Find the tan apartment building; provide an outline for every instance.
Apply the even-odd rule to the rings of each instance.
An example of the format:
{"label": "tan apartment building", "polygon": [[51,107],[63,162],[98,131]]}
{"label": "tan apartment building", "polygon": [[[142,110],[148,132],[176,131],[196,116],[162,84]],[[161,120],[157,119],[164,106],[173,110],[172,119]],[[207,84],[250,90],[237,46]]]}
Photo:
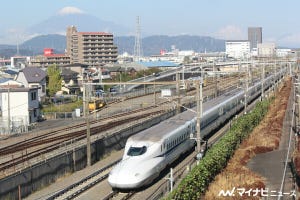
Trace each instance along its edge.
{"label": "tan apartment building", "polygon": [[71,26],[67,28],[66,38],[67,42],[67,50],[66,54],[70,57],[70,63],[81,63],[86,64],[90,66],[98,66],[102,64],[113,63],[117,61],[117,48],[113,42],[113,34],[109,33],[101,32],[77,32],[76,26]]}

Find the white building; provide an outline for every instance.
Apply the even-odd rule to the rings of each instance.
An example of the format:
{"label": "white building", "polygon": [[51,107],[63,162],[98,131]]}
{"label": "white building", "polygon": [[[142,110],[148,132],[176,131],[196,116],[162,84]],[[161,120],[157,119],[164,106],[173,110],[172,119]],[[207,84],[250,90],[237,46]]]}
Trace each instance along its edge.
{"label": "white building", "polygon": [[225,45],[226,51],[227,56],[233,58],[238,59],[249,58],[250,56],[250,42],[247,40],[228,40]]}
{"label": "white building", "polygon": [[11,67],[14,68],[18,69],[22,69],[26,67],[30,61],[30,57],[20,56],[16,56],[18,57],[11,57]]}
{"label": "white building", "polygon": [[261,57],[271,57],[275,56],[276,50],[276,48],[275,43],[262,43],[257,45],[258,52],[258,56]]}
{"label": "white building", "polygon": [[292,50],[290,49],[276,49],[276,56],[279,57],[288,57],[292,52]]}
{"label": "white building", "polygon": [[21,126],[28,126],[29,124],[37,121],[40,114],[38,96],[38,88],[25,88],[24,86],[20,86],[19,82],[14,81],[15,83],[9,80],[9,83],[2,83],[0,86],[0,121],[1,127],[8,127],[9,123],[11,128],[15,128]]}

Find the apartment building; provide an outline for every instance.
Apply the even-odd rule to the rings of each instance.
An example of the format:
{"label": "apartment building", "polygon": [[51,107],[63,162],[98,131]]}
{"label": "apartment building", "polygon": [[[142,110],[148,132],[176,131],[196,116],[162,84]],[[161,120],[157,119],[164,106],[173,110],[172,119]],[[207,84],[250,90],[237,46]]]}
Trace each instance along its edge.
{"label": "apartment building", "polygon": [[51,48],[46,48],[44,49],[44,53],[43,55],[39,55],[32,58],[31,58],[30,62],[30,66],[39,67],[47,67],[53,65],[59,66],[68,65],[70,64],[70,56],[68,56],[65,54],[55,54],[53,49]]}
{"label": "apartment building", "polygon": [[113,63],[117,61],[117,48],[113,42],[113,34],[109,33],[101,32],[77,32],[76,26],[71,26],[67,28],[66,38],[67,42],[66,55],[70,56],[70,60],[71,64],[74,63],[81,63],[86,64],[90,66],[97,66],[109,63]]}

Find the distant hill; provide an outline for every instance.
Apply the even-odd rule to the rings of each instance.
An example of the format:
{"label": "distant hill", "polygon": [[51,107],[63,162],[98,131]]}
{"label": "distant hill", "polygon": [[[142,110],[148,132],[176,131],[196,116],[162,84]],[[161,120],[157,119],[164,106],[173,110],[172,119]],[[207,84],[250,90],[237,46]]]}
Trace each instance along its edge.
{"label": "distant hill", "polygon": [[19,46],[19,53],[17,49],[18,49],[17,45],[1,45],[0,43],[0,58],[5,58],[7,59],[13,56],[20,55],[33,55],[33,52],[31,50],[27,49],[23,49],[23,48]]}
{"label": "distant hill", "polygon": [[[171,46],[174,45],[177,49],[182,50],[193,50],[197,52],[203,52],[205,51],[210,52],[221,51],[225,51],[225,41],[205,36],[193,36],[187,35],[173,36],[169,36],[161,35],[159,36],[151,36],[143,38],[141,43],[143,54],[146,56],[159,54],[162,49],[169,51],[171,50]],[[66,48],[66,37],[62,35],[56,34],[50,34],[48,35],[43,35],[35,37],[25,42],[19,46],[19,51],[21,55],[28,55],[30,56],[43,54],[43,48],[53,48],[55,53],[63,53]],[[133,55],[134,47],[134,43],[135,39],[134,36],[122,36],[118,37],[114,37],[114,42],[116,46],[117,44],[119,54],[126,52]],[[16,49],[17,49],[15,45],[0,45],[0,57],[8,57],[16,55]]]}
{"label": "distant hill", "polygon": [[[183,50],[193,50],[197,52],[202,52],[206,51],[211,52],[221,51],[225,51],[225,41],[223,40],[215,39],[211,37],[201,36],[179,35],[181,36],[168,36],[162,35],[160,36],[151,36],[143,38],[141,43],[143,54],[147,56],[151,55],[155,55],[159,54],[162,49],[169,51],[171,50],[171,46],[174,45],[176,49]],[[115,43],[118,47],[119,53],[127,52],[133,55],[134,47],[134,43],[135,39],[134,36],[125,36],[121,37],[115,37]]]}
{"label": "distant hill", "polygon": [[38,54],[43,54],[44,47],[45,48],[53,48],[55,53],[64,53],[64,52],[66,48],[66,37],[62,35],[56,34],[50,34],[48,35],[44,35],[38,36],[26,41],[21,45],[19,46],[23,49],[27,49],[33,52],[33,54],[37,55]]}

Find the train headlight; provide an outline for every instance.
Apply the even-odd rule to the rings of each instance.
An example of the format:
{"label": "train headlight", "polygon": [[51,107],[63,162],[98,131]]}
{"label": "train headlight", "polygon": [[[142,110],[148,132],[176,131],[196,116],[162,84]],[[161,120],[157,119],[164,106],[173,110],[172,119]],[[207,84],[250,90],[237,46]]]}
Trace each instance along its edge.
{"label": "train headlight", "polygon": [[136,177],[140,175],[139,173],[136,173],[135,176]]}

